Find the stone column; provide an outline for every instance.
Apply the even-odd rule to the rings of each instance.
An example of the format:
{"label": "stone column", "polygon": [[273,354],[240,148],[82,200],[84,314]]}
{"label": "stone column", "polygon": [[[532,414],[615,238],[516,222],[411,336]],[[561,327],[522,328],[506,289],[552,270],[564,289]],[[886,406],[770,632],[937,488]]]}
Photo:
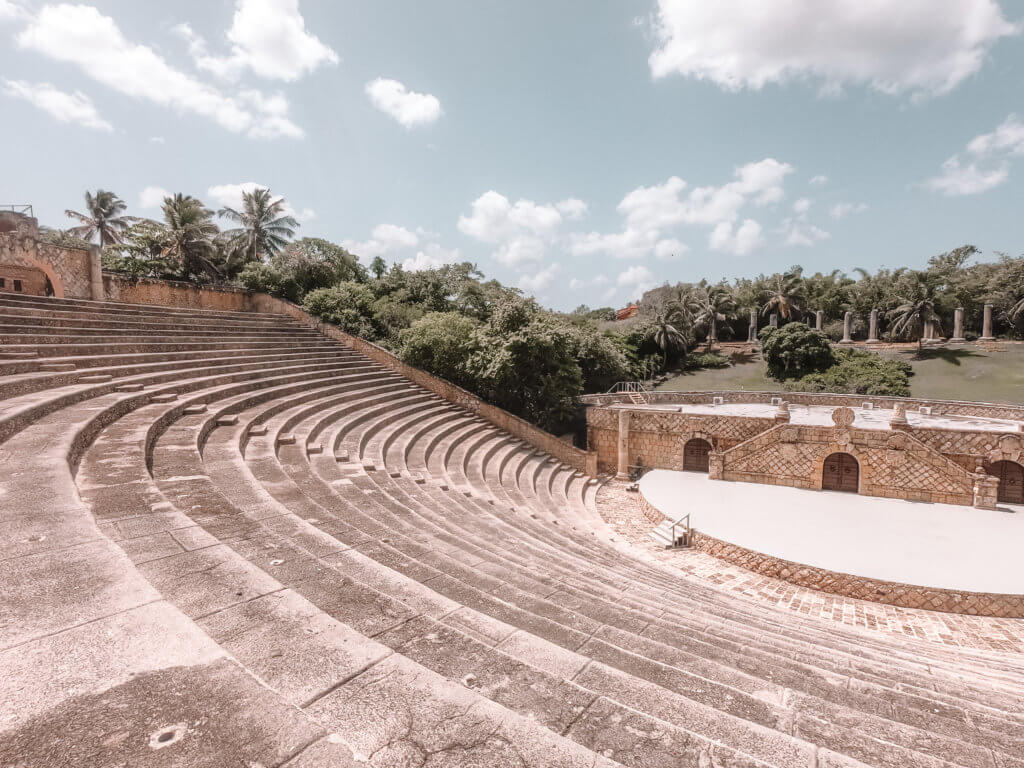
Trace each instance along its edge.
{"label": "stone column", "polygon": [[908,429],[909,426],[906,414],[906,408],[905,404],[901,402],[897,402],[894,407],[893,415],[890,420],[890,427],[893,429]]}
{"label": "stone column", "polygon": [[101,254],[100,246],[94,245],[89,246],[89,267],[90,299],[97,301],[104,301],[106,297],[103,285],[102,273]]}
{"label": "stone column", "polygon": [[980,340],[985,341],[989,341],[994,340],[992,322],[992,304],[985,304],[983,312],[983,330]]}
{"label": "stone column", "polygon": [[824,312],[820,309],[815,312],[815,326],[816,330],[821,331],[823,330]]}
{"label": "stone column", "polygon": [[844,314],[844,324],[843,337],[840,343],[843,344],[849,344],[854,343],[851,336],[852,326],[852,312],[847,310]]}
{"label": "stone column", "polygon": [[757,309],[750,309],[748,332],[748,342],[754,344],[757,342]]}
{"label": "stone column", "polygon": [[955,310],[954,319],[954,328],[953,337],[949,340],[952,342],[964,342],[965,340],[963,333],[963,322],[964,310],[962,307]]}
{"label": "stone column", "polygon": [[788,423],[791,418],[788,402],[782,401],[777,407],[777,409],[774,415],[774,419],[776,423]]}
{"label": "stone column", "polygon": [[769,323],[770,327],[777,328],[779,324],[779,319],[777,313],[772,313],[770,316],[770,321]]}
{"label": "stone column", "polygon": [[878,334],[878,311],[876,307],[870,311],[869,332],[869,337],[866,342],[869,344],[874,344],[879,343]]}
{"label": "stone column", "polygon": [[626,409],[619,410],[618,433],[618,450],[617,479],[629,479],[629,444],[630,422],[631,412]]}
{"label": "stone column", "polygon": [[923,338],[927,341],[934,339],[934,326],[933,322],[929,320],[925,322],[923,332]]}

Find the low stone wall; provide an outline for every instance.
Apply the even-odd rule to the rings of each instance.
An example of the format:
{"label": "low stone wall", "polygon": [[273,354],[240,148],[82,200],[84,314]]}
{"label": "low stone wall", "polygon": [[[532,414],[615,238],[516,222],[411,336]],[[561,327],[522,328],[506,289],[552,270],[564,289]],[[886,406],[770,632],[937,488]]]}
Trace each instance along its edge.
{"label": "low stone wall", "polygon": [[406,364],[390,352],[373,343],[347,333],[310,315],[295,305],[265,294],[251,294],[253,311],[287,315],[312,327],[436,394],[445,400],[469,410],[516,437],[553,456],[564,463],[590,476],[597,476],[597,453],[581,450],[557,437],[502,409],[487,403],[475,395],[445,380]]}
{"label": "low stone wall", "polygon": [[[950,613],[1007,618],[1024,618],[1024,595],[956,591],[911,585],[856,576],[805,565],[764,554],[691,530],[691,547],[724,561],[766,577],[777,579],[802,587],[861,600],[901,607],[931,610]],[[637,503],[642,514],[655,525],[664,520],[665,516],[638,492]]]}
{"label": "low stone wall", "polygon": [[103,288],[107,300],[133,304],[222,311],[254,311],[253,294],[246,290],[227,287],[200,287],[187,282],[134,277],[113,272],[103,272]]}

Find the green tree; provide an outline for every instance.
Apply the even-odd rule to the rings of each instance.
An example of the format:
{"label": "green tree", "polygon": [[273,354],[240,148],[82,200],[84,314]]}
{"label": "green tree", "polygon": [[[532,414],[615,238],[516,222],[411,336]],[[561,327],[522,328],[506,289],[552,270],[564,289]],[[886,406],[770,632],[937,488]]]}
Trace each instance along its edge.
{"label": "green tree", "polygon": [[178,193],[164,198],[162,206],[164,221],[164,236],[161,255],[165,261],[175,266],[180,274],[187,278],[203,277],[216,278],[221,275],[215,239],[219,233],[212,210],[205,208],[198,199]]}
{"label": "green tree", "polygon": [[477,332],[479,323],[456,312],[437,312],[424,315],[400,333],[399,357],[406,363],[423,369],[473,391],[477,388],[471,367],[471,360],[481,352],[481,342]]}
{"label": "green tree", "polygon": [[780,328],[767,327],[761,330],[762,356],[766,363],[769,377],[780,381],[793,378],[798,378],[829,368],[834,362],[831,346],[827,338],[821,333],[800,322],[791,322]]}
{"label": "green tree", "polygon": [[224,233],[233,262],[240,265],[255,261],[265,261],[275,256],[285,248],[299,226],[297,220],[287,213],[285,198],[273,198],[268,188],[256,188],[252,192],[242,192],[242,207],[240,211],[226,206],[217,211],[219,215],[239,226]]}
{"label": "green tree", "polygon": [[670,354],[684,353],[692,341],[692,334],[691,327],[685,307],[677,302],[670,302],[663,305],[655,314],[651,321],[650,330],[653,341],[661,351],[663,356],[663,368],[668,368]]}
{"label": "green tree", "polygon": [[707,351],[710,351],[718,336],[718,324],[726,322],[729,314],[736,310],[736,303],[731,290],[727,283],[723,282],[711,285],[702,282],[692,290],[688,298],[688,304],[693,323],[706,328]]}
{"label": "green tree", "polygon": [[803,286],[802,267],[796,266],[789,271],[781,274],[774,275],[770,278],[767,291],[768,297],[762,308],[762,316],[776,311],[784,320],[789,320],[802,311]]}
{"label": "green tree", "polygon": [[319,288],[307,294],[303,302],[303,308],[309,313],[335,325],[345,332],[371,340],[376,337],[376,330],[372,322],[372,307],[375,297],[367,285],[346,280],[328,288]]}
{"label": "green tree", "polygon": [[381,279],[387,271],[387,265],[383,258],[378,255],[373,258],[370,265],[370,270],[376,279]]}
{"label": "green tree", "polygon": [[935,280],[924,272],[910,272],[901,286],[901,292],[897,299],[897,306],[888,313],[892,323],[892,331],[894,338],[917,335],[919,355],[923,348],[924,330],[929,323],[940,332],[943,326],[937,310],[938,296],[938,288]]}
{"label": "green tree", "polygon": [[127,206],[115,193],[101,189],[96,191],[95,195],[88,191],[84,193],[85,205],[85,213],[67,209],[65,215],[80,222],[80,224],[67,230],[73,235],[89,242],[97,239],[101,247],[121,242],[122,234],[136,219],[123,215]]}

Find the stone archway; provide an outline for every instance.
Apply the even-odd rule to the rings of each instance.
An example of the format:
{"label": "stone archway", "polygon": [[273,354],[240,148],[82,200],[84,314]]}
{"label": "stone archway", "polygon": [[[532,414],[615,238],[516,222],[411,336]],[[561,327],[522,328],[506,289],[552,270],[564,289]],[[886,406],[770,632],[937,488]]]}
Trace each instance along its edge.
{"label": "stone archway", "polygon": [[822,464],[822,490],[830,490],[855,493],[859,492],[859,464],[856,458],[849,453],[837,452],[829,455]]}
{"label": "stone archway", "polygon": [[1024,504],[1024,467],[1015,461],[1002,460],[990,464],[986,466],[987,473],[999,479],[997,502]]}
{"label": "stone archway", "polygon": [[712,446],[710,442],[702,438],[694,437],[687,441],[684,446],[683,455],[683,469],[686,471],[708,472],[710,467],[710,454],[712,450]]}

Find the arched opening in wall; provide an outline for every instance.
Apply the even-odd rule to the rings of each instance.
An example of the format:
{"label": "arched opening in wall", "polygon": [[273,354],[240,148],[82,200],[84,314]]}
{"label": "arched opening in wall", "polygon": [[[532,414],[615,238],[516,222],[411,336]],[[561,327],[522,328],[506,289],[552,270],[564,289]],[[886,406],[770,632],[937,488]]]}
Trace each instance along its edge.
{"label": "arched opening in wall", "polygon": [[44,295],[48,297],[55,297],[55,291],[52,283],[49,277],[45,275]]}
{"label": "arched opening in wall", "polygon": [[859,464],[853,456],[847,453],[833,453],[826,458],[822,470],[822,490],[830,490],[857,493],[859,489]]}
{"label": "arched opening in wall", "polygon": [[45,296],[48,278],[43,270],[32,267],[17,265],[0,265],[0,292],[39,296]]}
{"label": "arched opening in wall", "polygon": [[700,438],[692,438],[684,444],[684,458],[683,469],[687,471],[695,471],[708,473],[709,469],[709,457],[712,447],[708,441]]}
{"label": "arched opening in wall", "polygon": [[1024,504],[1024,467],[1015,462],[1006,460],[993,463],[986,468],[989,475],[999,478],[997,501],[1007,503]]}

